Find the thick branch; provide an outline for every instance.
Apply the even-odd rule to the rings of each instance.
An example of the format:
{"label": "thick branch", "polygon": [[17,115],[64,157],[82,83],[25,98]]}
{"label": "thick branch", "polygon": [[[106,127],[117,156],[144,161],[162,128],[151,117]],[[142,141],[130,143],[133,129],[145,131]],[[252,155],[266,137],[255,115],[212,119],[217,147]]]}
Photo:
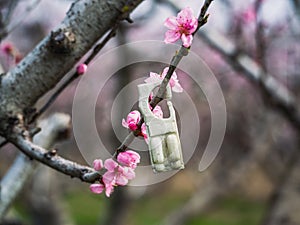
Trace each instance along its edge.
{"label": "thick branch", "polygon": [[58,82],[74,65],[96,42],[100,38],[118,22],[123,19],[128,18],[129,13],[143,0],[112,0],[108,1],[94,0],[81,0],[73,3],[65,18],[59,26],[48,36],[30,53],[22,60],[18,66],[2,77],[0,93],[0,116],[1,120],[0,127],[0,132],[3,136],[6,133],[8,117],[14,117],[18,114],[22,114],[24,110],[32,107],[38,99],[55,86]]}

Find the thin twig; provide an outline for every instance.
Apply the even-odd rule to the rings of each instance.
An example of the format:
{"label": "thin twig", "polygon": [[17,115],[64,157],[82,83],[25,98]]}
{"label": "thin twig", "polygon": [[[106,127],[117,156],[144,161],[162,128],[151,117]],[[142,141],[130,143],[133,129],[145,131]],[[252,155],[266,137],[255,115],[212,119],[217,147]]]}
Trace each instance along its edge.
{"label": "thin twig", "polygon": [[[187,48],[183,46],[180,47],[180,48],[173,57],[170,63],[168,71],[161,84],[155,96],[151,101],[150,104],[153,110],[157,104],[163,100],[163,97],[166,91],[166,88],[170,80],[172,75],[183,57],[188,55],[189,48]],[[116,151],[116,155],[120,152],[125,151],[133,140],[132,136],[138,136],[141,131],[141,125],[143,124],[144,120],[142,117],[138,124],[138,129],[134,131],[133,131],[129,134],[118,148]],[[208,14],[206,14],[209,7],[213,0],[205,0],[205,1],[201,9],[198,19],[198,26],[196,30],[193,34],[194,36],[198,30],[205,24],[206,24],[208,18]]]}
{"label": "thin twig", "polygon": [[9,141],[15,145],[18,148],[26,155],[30,158],[38,161],[60,172],[73,178],[74,177],[78,178],[82,181],[89,183],[93,183],[97,180],[101,178],[101,175],[94,170],[94,169],[87,166],[81,165],[75,162],[56,155],[57,152],[49,151],[35,144],[30,141],[25,139],[21,134],[17,134],[9,137]]}
{"label": "thin twig", "polygon": [[[231,66],[235,70],[240,74],[248,79],[253,83],[258,84],[261,92],[269,101],[268,106],[275,108],[279,112],[289,121],[290,121],[292,126],[299,130],[300,130],[300,111],[296,103],[295,96],[282,84],[278,81],[271,75],[267,74],[254,60],[244,53],[240,52],[235,45],[226,38],[221,34],[215,31],[211,30],[205,32],[197,33],[197,36],[205,41],[227,61]],[[167,4],[171,6],[174,11],[178,11],[179,8],[173,4]]]}
{"label": "thin twig", "polygon": [[[60,94],[64,91],[67,86],[80,76],[77,71],[75,71],[72,76],[71,76],[56,90],[48,100],[32,117],[29,122],[29,124],[30,124],[35,121],[39,117],[51,106]],[[118,24],[116,24],[111,30],[107,36],[103,39],[103,41],[96,45],[93,50],[89,57],[84,61],[84,64],[88,65],[96,56],[107,43],[109,40],[115,36],[117,28],[118,28]],[[6,139],[0,143],[0,149],[4,146],[9,143]]]}
{"label": "thin twig", "polygon": [[[67,79],[53,94],[49,99],[40,109],[32,118],[30,122],[31,123],[34,121],[50,107],[57,98],[64,90],[67,86],[80,76],[77,71],[75,71],[72,76]],[[107,43],[109,40],[115,36],[117,28],[118,28],[118,24],[114,26],[109,33],[103,40],[103,41],[96,45],[93,50],[89,57],[84,61],[84,64],[88,65],[96,56],[102,49]]]}

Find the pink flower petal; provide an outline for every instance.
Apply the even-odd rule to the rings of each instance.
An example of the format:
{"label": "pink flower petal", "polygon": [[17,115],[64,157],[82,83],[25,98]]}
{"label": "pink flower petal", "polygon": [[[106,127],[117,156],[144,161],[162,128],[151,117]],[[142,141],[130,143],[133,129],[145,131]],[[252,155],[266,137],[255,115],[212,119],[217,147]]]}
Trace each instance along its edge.
{"label": "pink flower petal", "polygon": [[183,46],[187,48],[191,46],[193,38],[193,36],[191,35],[187,35],[187,36],[184,34],[182,34],[181,39],[183,43]]}
{"label": "pink flower petal", "polygon": [[177,14],[177,21],[181,24],[186,23],[187,21],[192,19],[193,17],[194,19],[194,13],[191,7],[186,7]]}
{"label": "pink flower petal", "polygon": [[177,31],[169,30],[165,33],[165,37],[164,42],[167,44],[175,42],[180,38],[180,33]]}
{"label": "pink flower petal", "polygon": [[93,162],[93,168],[98,171],[102,169],[103,167],[103,163],[101,159],[95,159]]}
{"label": "pink flower petal", "polygon": [[115,170],[115,169],[118,165],[118,163],[114,161],[114,160],[110,158],[110,159],[105,160],[104,165],[104,166],[107,170],[111,172]]}
{"label": "pink flower petal", "polygon": [[128,123],[126,122],[124,118],[122,120],[122,126],[126,128],[128,128]]}
{"label": "pink flower petal", "polygon": [[111,194],[114,190],[114,186],[112,185],[108,185],[104,187],[106,188],[105,192],[106,196],[109,197],[110,197]]}
{"label": "pink flower petal", "polygon": [[116,178],[116,184],[121,186],[125,186],[128,182],[128,179],[124,176],[123,176],[120,174],[118,174]]}
{"label": "pink flower petal", "polygon": [[138,128],[137,124],[138,124],[141,118],[141,115],[139,111],[135,110],[131,112],[130,112],[127,117],[125,122],[125,119],[122,120],[122,126],[128,128],[133,131],[134,131]]}
{"label": "pink flower petal", "polygon": [[93,193],[98,194],[102,193],[104,189],[105,188],[103,184],[91,184],[90,187],[90,189]]}
{"label": "pink flower petal", "polygon": [[164,25],[168,28],[172,30],[174,30],[178,29],[179,24],[178,23],[176,19],[177,18],[173,16],[168,18],[167,18],[164,23]]}
{"label": "pink flower petal", "polygon": [[135,178],[135,173],[133,169],[129,167],[123,167],[121,173],[121,174],[129,180],[131,180],[131,179]]}
{"label": "pink flower petal", "polygon": [[189,26],[189,33],[192,34],[195,32],[198,26],[198,19],[194,18],[190,21]]}

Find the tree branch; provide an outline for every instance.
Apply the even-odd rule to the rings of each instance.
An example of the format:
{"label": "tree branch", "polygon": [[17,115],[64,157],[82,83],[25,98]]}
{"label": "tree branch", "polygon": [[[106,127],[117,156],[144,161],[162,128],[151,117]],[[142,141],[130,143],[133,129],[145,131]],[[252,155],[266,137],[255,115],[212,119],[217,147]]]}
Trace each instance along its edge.
{"label": "tree branch", "polygon": [[[154,96],[150,102],[150,106],[151,106],[153,110],[157,104],[163,100],[163,97],[166,91],[167,86],[170,80],[172,75],[183,57],[188,55],[189,49],[190,48],[187,48],[182,45],[172,58],[170,63],[168,71],[160,85],[156,95]],[[206,24],[208,17],[208,15],[206,15],[208,9],[213,0],[205,0],[202,7],[201,8],[200,13],[198,19],[198,26],[196,30],[193,34],[193,37],[201,27]],[[133,131],[127,136],[123,142],[118,148],[116,152],[117,155],[119,153],[117,152],[125,151],[130,143],[133,141],[133,135],[136,136],[141,132],[141,126],[144,122],[143,118],[142,117],[138,124],[138,129],[134,131]]]}
{"label": "tree branch", "polygon": [[24,117],[24,110],[30,109],[40,97],[53,88],[58,82],[74,65],[97,41],[101,37],[117,23],[121,20],[128,19],[129,13],[143,0],[112,0],[108,1],[94,0],[81,0],[73,3],[65,18],[59,26],[54,30],[30,53],[18,64],[18,66],[2,76],[0,92],[0,135],[6,136],[9,132],[10,122],[13,119],[16,123],[16,118],[21,121]]}
{"label": "tree branch", "polygon": [[[71,83],[80,76],[78,73],[78,71],[75,71],[72,76],[67,79],[53,94],[50,98],[40,109],[33,117],[31,120],[31,122],[35,121],[36,119],[46,111],[69,84]],[[111,30],[107,36],[103,39],[103,41],[98,44],[94,47],[92,52],[89,56],[84,62],[84,64],[88,65],[97,55],[101,50],[107,43],[111,38],[115,36],[116,32],[117,27],[118,29],[118,24],[116,24]]]}
{"label": "tree branch", "polygon": [[24,137],[19,134],[11,135],[8,140],[21,150],[22,152],[30,158],[38,161],[60,172],[73,178],[75,177],[80,179],[82,181],[89,183],[93,183],[97,180],[102,176],[93,169],[87,166],[84,166],[72,161],[66,159],[57,155],[55,151],[49,151],[35,144],[30,141],[25,139]]}
{"label": "tree branch", "polygon": [[[0,220],[1,220],[14,199],[18,196],[27,180],[31,177],[37,166],[37,162],[29,159],[28,157],[21,153],[20,153],[15,160],[13,164],[8,171],[1,181],[0,188],[1,186],[0,195]],[[44,120],[43,120],[38,124],[42,127],[42,131],[34,140],[35,143],[40,145],[46,148],[51,148],[57,141],[61,139],[61,133],[70,133],[70,123],[71,119],[69,115],[64,114],[60,113],[57,113]]]}

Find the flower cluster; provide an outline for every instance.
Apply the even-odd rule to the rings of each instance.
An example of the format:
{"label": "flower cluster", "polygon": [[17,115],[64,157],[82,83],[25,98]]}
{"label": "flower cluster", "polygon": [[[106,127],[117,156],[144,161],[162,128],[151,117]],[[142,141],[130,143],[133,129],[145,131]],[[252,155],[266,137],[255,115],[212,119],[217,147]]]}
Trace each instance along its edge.
{"label": "flower cluster", "polygon": [[93,165],[95,170],[99,171],[106,170],[101,179],[99,183],[91,184],[90,189],[93,193],[98,194],[102,193],[105,190],[106,197],[109,197],[113,191],[115,186],[123,186],[127,184],[129,180],[133,179],[135,176],[135,171],[137,165],[140,161],[140,157],[138,153],[133,151],[129,150],[124,152],[119,153],[117,157],[117,161],[113,160],[112,158],[105,160],[104,165],[101,159],[94,160]]}
{"label": "flower cluster", "polygon": [[[124,152],[119,153],[116,161],[110,158],[103,163],[101,159],[96,159],[93,164],[94,169],[98,171],[103,175],[99,182],[94,184],[90,185],[90,190],[94,193],[99,194],[105,191],[106,196],[109,197],[113,191],[115,186],[123,186],[127,184],[129,180],[133,179],[135,176],[135,170],[140,160],[139,154],[133,151],[129,150]],[[188,7],[178,13],[177,17],[171,17],[165,20],[164,25],[169,28],[165,35],[165,43],[171,43],[181,39],[184,47],[188,48],[191,46],[193,38],[193,34],[197,29],[198,25],[198,21],[196,17],[194,17],[192,9]],[[127,115],[126,119],[122,119],[122,126],[132,131],[137,131],[139,128],[139,124],[142,118],[140,112],[136,110],[133,110]],[[161,74],[150,72],[150,76],[143,82],[150,83],[160,81],[162,81],[167,74],[170,67],[166,67]],[[171,77],[169,83],[173,92],[183,92],[183,88],[180,84],[176,73],[174,72]],[[154,96],[152,92],[149,97],[149,108],[152,110],[153,114],[159,118],[163,118],[163,112],[160,106],[156,106],[153,110],[150,105],[150,102]],[[148,142],[148,138],[145,123],[141,123],[140,132],[138,135],[141,136]],[[87,69],[86,64],[82,64],[77,67],[77,73],[80,75],[85,73]]]}
{"label": "flower cluster", "polygon": [[181,11],[177,14],[177,17],[172,16],[172,17],[167,18],[164,24],[169,29],[165,34],[165,40],[164,38],[165,43],[171,43],[175,42],[179,39],[181,39],[184,47],[190,47],[192,43],[193,38],[193,34],[197,29],[198,25],[198,21],[196,17],[194,15],[193,10],[189,7],[187,7]]}
{"label": "flower cluster", "polygon": [[[141,116],[139,111],[135,110],[133,111],[131,111],[127,116],[126,121],[124,118],[122,121],[122,126],[131,130],[131,131],[135,131],[138,129],[138,125],[141,119]],[[148,141],[148,136],[147,136],[145,123],[144,122],[141,126],[141,131],[138,136],[142,136],[147,143]],[[153,110],[153,114],[156,116],[160,118],[163,118],[163,112],[160,106],[156,106]],[[150,104],[149,107],[151,108]]]}
{"label": "flower cluster", "polygon": [[[141,119],[141,115],[139,111],[135,110],[130,112],[127,116],[126,121],[123,117],[122,122],[122,126],[132,131],[136,131],[138,129],[138,125]],[[170,67],[166,67],[161,74],[153,73],[155,72],[150,72],[150,76],[146,79],[143,81],[146,83],[154,83],[158,81],[162,81],[166,75]],[[172,91],[177,92],[183,92],[183,89],[178,80],[176,72],[174,72],[171,77],[170,82],[169,81]],[[156,106],[153,111],[149,103],[149,108],[152,110],[153,114],[159,118],[163,118],[163,112],[160,106]],[[143,137],[147,143],[148,141],[148,136],[147,136],[145,123],[144,122],[141,126],[141,131],[139,135]],[[153,97],[153,92],[149,97],[149,102],[151,101]]]}
{"label": "flower cluster", "polygon": [[[146,79],[145,80],[146,83],[150,83],[160,81],[162,81],[167,74],[169,67],[166,67],[161,74],[153,73],[155,72],[150,72],[150,77]],[[177,92],[178,93],[183,92],[183,89],[178,80],[176,72],[173,72],[173,73],[169,82],[170,85],[173,92]]]}

